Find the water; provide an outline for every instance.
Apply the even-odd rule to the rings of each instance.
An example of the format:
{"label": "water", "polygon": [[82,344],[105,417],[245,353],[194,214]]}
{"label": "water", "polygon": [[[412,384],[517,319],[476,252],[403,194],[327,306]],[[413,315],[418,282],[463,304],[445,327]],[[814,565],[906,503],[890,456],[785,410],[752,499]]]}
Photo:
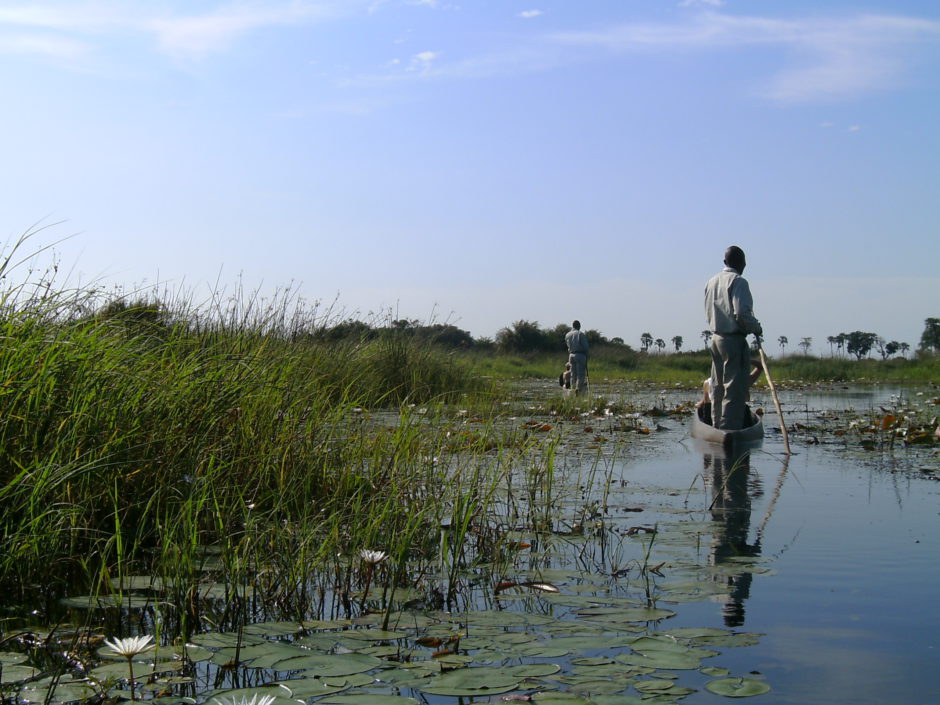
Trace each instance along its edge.
{"label": "water", "polygon": [[[939,465],[935,452],[901,459],[906,471],[896,472],[897,459],[876,453],[861,458],[843,448],[795,442],[793,455],[784,469],[780,436],[769,436],[760,451],[751,453],[748,482],[733,497],[737,515],[731,528],[746,537],[739,545],[769,560],[773,575],[753,575],[736,610],[736,629],[765,634],[755,646],[722,654],[723,664],[732,663],[732,670],[759,671],[774,688],[755,700],[762,703],[867,704],[940,703],[940,484],[919,474],[915,468]],[[709,449],[687,443],[661,443],[653,458],[624,458],[621,468],[622,475],[640,484],[651,482],[681,486],[708,464]],[[817,410],[876,409],[895,402],[900,390],[871,390],[783,393],[784,408],[811,417]],[[684,608],[679,617],[684,622],[714,625],[727,624],[728,606],[701,603]],[[686,702],[711,702],[711,694],[699,692]]]}

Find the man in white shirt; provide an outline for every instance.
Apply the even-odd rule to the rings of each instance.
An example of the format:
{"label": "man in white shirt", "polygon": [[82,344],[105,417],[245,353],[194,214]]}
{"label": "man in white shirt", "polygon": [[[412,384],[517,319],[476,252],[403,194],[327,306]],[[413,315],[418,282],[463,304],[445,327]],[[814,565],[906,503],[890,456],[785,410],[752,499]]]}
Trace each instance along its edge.
{"label": "man in white shirt", "polygon": [[714,428],[730,430],[743,428],[745,420],[745,408],[751,368],[750,352],[746,338],[747,334],[762,335],[762,328],[753,313],[753,301],[747,280],[741,276],[746,265],[745,254],[739,246],[731,246],[725,252],[724,260],[725,268],[709,280],[705,288],[705,312],[708,329],[712,332],[710,348],[712,358],[711,391],[712,419]]}
{"label": "man in white shirt", "polygon": [[571,366],[571,387],[577,395],[587,390],[587,356],[589,347],[587,336],[581,329],[581,324],[579,320],[573,320],[572,329],[565,335],[565,341],[569,354],[569,362]]}

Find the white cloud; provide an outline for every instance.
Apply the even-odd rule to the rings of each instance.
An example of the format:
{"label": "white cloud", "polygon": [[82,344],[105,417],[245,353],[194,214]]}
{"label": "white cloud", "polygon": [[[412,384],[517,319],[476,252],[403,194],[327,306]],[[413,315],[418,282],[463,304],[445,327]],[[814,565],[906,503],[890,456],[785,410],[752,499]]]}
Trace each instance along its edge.
{"label": "white cloud", "polygon": [[0,35],[0,53],[40,56],[56,59],[72,61],[80,58],[87,54],[89,48],[85,43],[55,36],[32,34],[6,37]]}
{"label": "white cloud", "polygon": [[760,93],[782,103],[852,96],[894,85],[904,66],[903,56],[917,40],[940,40],[940,21],[896,16],[865,15],[839,19],[777,19],[735,16],[708,11],[687,22],[678,24],[646,23],[623,24],[602,31],[560,33],[552,36],[555,41],[567,45],[603,48],[612,51],[671,49],[701,50],[758,46],[777,46],[797,57],[799,63],[786,66],[770,79]]}
{"label": "white cloud", "polygon": [[162,19],[152,19],[145,22],[144,26],[155,34],[160,45],[167,53],[178,56],[200,58],[214,51],[223,49],[240,36],[252,31],[273,26],[298,24],[327,14],[325,8],[313,5],[292,3],[288,5],[276,6],[260,5],[255,7],[241,5],[225,7],[203,15]]}
{"label": "white cloud", "polygon": [[143,33],[154,37],[159,47],[169,54],[179,57],[198,58],[227,47],[236,39],[250,32],[272,26],[297,25],[337,14],[339,6],[328,0],[313,2],[298,0],[264,3],[257,0],[253,2],[227,3],[200,14],[174,14],[148,4],[138,4],[123,2],[77,2],[26,6],[0,6],[0,30],[14,31],[23,28],[57,33],[58,38],[65,33],[82,36],[85,40],[115,34]]}
{"label": "white cloud", "polygon": [[408,68],[409,71],[427,73],[432,68],[432,62],[440,55],[436,52],[430,51],[423,51],[413,56]]}
{"label": "white cloud", "polygon": [[517,16],[524,19],[529,19],[537,17],[542,15],[544,13],[540,10],[536,9],[519,12]]}
{"label": "white cloud", "polygon": [[679,4],[680,7],[711,6],[709,7],[720,7],[725,4],[724,0],[682,0]]}

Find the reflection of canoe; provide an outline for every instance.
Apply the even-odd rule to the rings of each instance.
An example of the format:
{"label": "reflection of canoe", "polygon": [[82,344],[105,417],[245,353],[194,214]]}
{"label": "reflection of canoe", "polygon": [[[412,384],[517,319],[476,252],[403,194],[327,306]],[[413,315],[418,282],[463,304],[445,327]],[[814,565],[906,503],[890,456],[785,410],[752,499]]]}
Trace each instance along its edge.
{"label": "reflection of canoe", "polygon": [[691,431],[691,437],[709,442],[721,444],[725,446],[760,442],[763,438],[764,432],[761,417],[748,407],[746,408],[749,425],[739,430],[724,430],[716,429],[710,425],[711,417],[710,404],[705,404],[697,408],[693,416]]}

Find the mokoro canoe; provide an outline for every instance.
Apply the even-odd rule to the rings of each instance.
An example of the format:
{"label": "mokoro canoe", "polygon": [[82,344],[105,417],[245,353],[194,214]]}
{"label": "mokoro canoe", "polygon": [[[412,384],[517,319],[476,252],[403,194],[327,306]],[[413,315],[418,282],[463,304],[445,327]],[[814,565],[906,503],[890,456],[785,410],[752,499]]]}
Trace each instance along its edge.
{"label": "mokoro canoe", "polygon": [[691,431],[691,437],[709,442],[721,444],[726,447],[730,445],[755,444],[763,439],[764,431],[761,417],[749,407],[746,408],[749,421],[749,425],[739,430],[726,430],[716,429],[710,425],[711,417],[710,403],[697,407],[693,417]]}

